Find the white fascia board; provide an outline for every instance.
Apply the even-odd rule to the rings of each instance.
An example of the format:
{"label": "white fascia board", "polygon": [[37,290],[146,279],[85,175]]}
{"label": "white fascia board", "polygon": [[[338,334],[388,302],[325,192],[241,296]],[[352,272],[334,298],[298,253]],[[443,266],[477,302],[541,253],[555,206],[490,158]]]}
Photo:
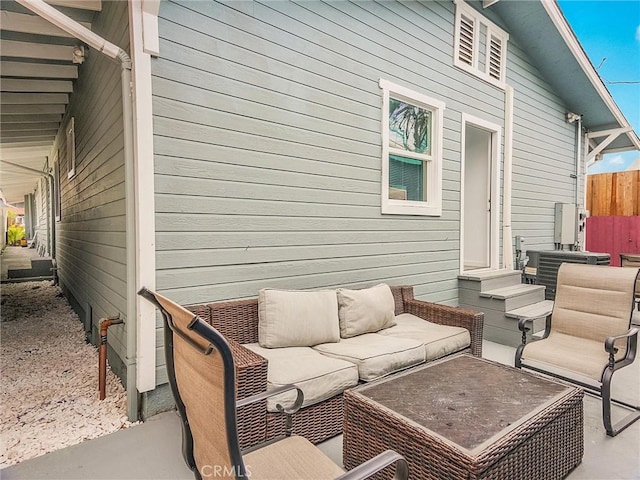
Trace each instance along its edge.
{"label": "white fascia board", "polygon": [[[555,0],[540,0],[543,6],[575,58],[590,81],[621,126],[626,127],[631,126],[612,97],[591,63],[564,16]],[[640,139],[634,131],[630,131],[628,136],[632,143],[640,150]]]}
{"label": "white fascia board", "polygon": [[159,41],[158,18],[158,14],[160,6],[160,0],[141,0],[142,10],[142,29],[143,51],[150,55],[159,55]]}

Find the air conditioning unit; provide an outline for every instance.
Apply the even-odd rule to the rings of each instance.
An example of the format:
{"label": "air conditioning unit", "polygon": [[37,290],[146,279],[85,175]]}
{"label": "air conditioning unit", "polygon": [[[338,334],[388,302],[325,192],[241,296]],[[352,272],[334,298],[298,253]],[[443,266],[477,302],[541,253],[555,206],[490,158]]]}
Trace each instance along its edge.
{"label": "air conditioning unit", "polygon": [[556,291],[558,269],[561,263],[576,263],[598,265],[610,265],[610,253],[600,253],[572,251],[562,251],[527,251],[527,256],[537,259],[536,279],[536,283],[545,286],[545,299],[550,300],[554,300]]}

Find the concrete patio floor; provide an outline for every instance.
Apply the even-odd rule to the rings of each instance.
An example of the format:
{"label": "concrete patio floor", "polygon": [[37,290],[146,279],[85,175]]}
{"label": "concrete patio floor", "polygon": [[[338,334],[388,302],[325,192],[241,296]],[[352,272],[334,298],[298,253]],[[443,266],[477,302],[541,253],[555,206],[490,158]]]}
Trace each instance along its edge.
{"label": "concrete patio floor", "polygon": [[[187,469],[181,455],[181,435],[179,418],[175,412],[167,412],[150,418],[143,424],[41,456],[1,470],[0,477],[5,480],[30,479],[105,479],[165,479],[190,480],[194,478],[192,472]],[[640,479],[640,420],[614,438],[607,436],[602,425],[600,400],[586,395],[584,402],[585,424],[585,451],[582,463],[567,477],[571,480]],[[614,377],[614,395],[636,404],[640,403],[640,360],[618,372]],[[484,341],[484,357],[507,364],[513,365],[514,348]],[[342,464],[342,437],[338,436],[319,445],[335,463]],[[620,415],[620,410],[614,409],[614,422],[616,413]]]}

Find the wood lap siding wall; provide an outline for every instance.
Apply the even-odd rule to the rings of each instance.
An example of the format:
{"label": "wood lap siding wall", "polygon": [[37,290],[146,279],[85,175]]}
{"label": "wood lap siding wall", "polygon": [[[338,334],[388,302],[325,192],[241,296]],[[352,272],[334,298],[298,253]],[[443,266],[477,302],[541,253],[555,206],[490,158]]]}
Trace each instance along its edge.
{"label": "wood lap siding wall", "polygon": [[[262,287],[301,289],[383,282],[413,284],[418,298],[454,305],[458,304],[460,202],[461,120],[463,112],[504,127],[505,92],[452,65],[455,9],[454,2],[161,2],[159,14],[160,55],[152,60],[155,179],[157,289],[180,303],[190,304],[255,296]],[[553,202],[573,199],[572,183],[574,128],[564,123],[565,108],[513,38],[508,41],[507,78],[515,87],[514,164],[514,231],[553,248]],[[381,215],[381,77],[446,103],[443,145],[443,208],[441,217]],[[158,383],[162,378],[163,356],[158,354]]]}
{"label": "wood lap siding wall", "polygon": [[[576,193],[576,180],[570,177],[575,174],[575,125],[565,123],[566,108],[547,82],[530,62],[517,40],[513,35],[509,40],[509,69],[507,73],[507,81],[514,89],[513,179],[512,190],[512,235],[522,235],[525,239],[526,248],[532,250],[554,250],[554,203],[575,203]],[[578,198],[583,199],[583,191],[581,186]]]}
{"label": "wood lap siding wall", "polygon": [[[91,306],[95,336],[99,319],[119,314],[125,319],[126,313],[125,187],[124,177],[123,134],[120,65],[98,52],[90,50],[70,98],[70,108],[55,143],[59,153],[61,192],[61,219],[57,224],[57,257],[61,284],[72,297],[71,302],[81,314]],[[128,51],[129,45],[127,2],[103,2],[103,10],[96,15],[92,28],[97,34]],[[114,326],[109,330],[110,364],[121,378],[125,379],[123,362],[126,357],[125,326]],[[75,119],[76,159],[75,175],[69,179],[65,130],[72,115]],[[110,354],[114,351],[120,360]]]}
{"label": "wood lap siding wall", "polygon": [[[454,3],[324,3],[254,2],[221,4],[214,2],[162,3],[159,20],[161,57],[153,62],[154,120],[156,173],[157,287],[182,304],[252,296],[262,287],[303,288],[381,282],[414,284],[419,297],[456,305],[459,248],[460,110],[502,118],[503,92],[480,81],[468,86],[467,75],[452,66]],[[444,124],[443,216],[439,217],[383,216],[380,211],[381,139],[380,135],[381,91],[377,82],[381,76],[447,102]]]}

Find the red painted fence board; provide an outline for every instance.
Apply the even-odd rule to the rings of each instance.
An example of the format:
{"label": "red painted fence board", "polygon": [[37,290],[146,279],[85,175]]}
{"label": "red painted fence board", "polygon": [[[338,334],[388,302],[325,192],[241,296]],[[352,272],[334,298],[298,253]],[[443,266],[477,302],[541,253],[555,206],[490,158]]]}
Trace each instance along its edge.
{"label": "red painted fence board", "polygon": [[619,253],[626,253],[640,254],[640,216],[602,216],[588,217],[586,225],[586,247],[587,251],[600,253],[609,253],[611,256],[611,265],[620,266],[620,262]]}

